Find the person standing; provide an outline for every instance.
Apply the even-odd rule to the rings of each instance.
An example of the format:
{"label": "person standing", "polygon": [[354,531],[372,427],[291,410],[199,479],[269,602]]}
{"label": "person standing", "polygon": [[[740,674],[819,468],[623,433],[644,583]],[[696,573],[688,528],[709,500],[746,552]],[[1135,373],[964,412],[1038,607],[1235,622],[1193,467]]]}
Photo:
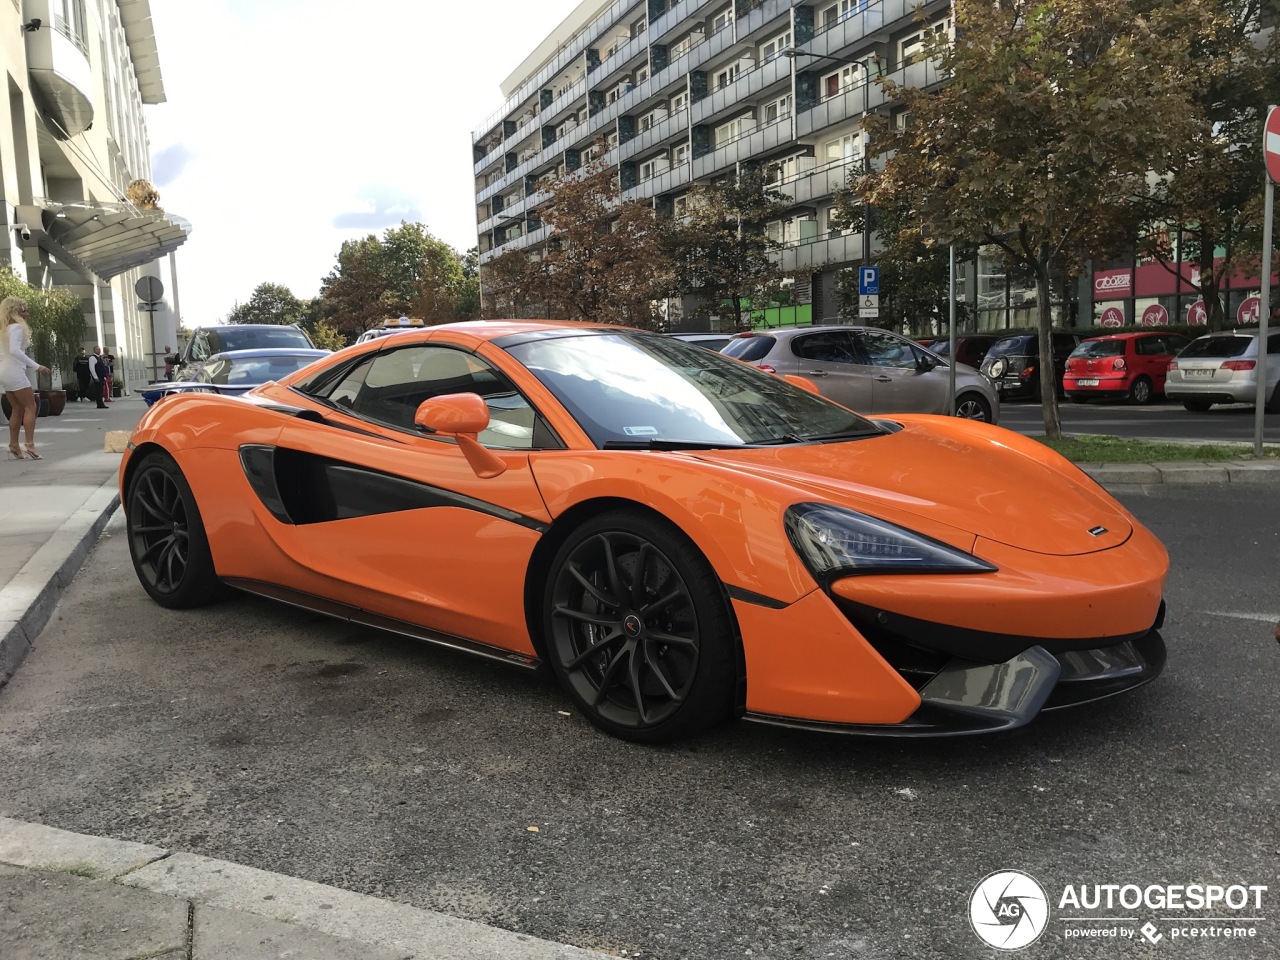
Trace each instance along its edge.
{"label": "person standing", "polygon": [[[24,299],[9,296],[0,303],[0,376],[0,384],[10,405],[9,428],[9,455],[15,459],[43,459],[35,448],[34,434],[37,411],[36,397],[28,375],[29,371],[48,372],[48,368],[31,359],[26,351],[30,349],[30,331],[27,323],[28,305]],[[19,428],[25,432],[25,455],[19,448]]]}
{"label": "person standing", "polygon": [[79,353],[73,364],[73,370],[77,378],[79,389],[77,403],[91,398],[90,390],[92,382],[90,371],[90,360],[86,348],[81,347]]}
{"label": "person standing", "polygon": [[109,382],[109,369],[101,354],[101,346],[95,345],[90,361],[90,371],[93,384],[91,389],[93,398],[97,401],[97,409],[107,409],[103,397],[104,386]]}
{"label": "person standing", "polygon": [[101,358],[106,368],[106,375],[104,380],[103,397],[104,403],[110,403],[114,401],[114,385],[113,381],[115,364],[115,358],[108,348],[103,351]]}
{"label": "person standing", "polygon": [[164,348],[164,374],[166,382],[172,380],[175,359],[170,346],[166,345]]}

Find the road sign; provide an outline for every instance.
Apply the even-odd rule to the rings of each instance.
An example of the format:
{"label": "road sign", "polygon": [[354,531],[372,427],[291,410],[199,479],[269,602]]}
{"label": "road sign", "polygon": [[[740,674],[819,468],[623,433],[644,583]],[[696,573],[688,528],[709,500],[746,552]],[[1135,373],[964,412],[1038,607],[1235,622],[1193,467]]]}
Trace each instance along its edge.
{"label": "road sign", "polygon": [[135,291],[141,300],[150,303],[159,302],[163,297],[164,289],[162,282],[156,276],[144,275],[135,282]]}
{"label": "road sign", "polygon": [[859,297],[878,296],[879,267],[875,266],[861,266],[859,270]]}
{"label": "road sign", "polygon": [[[879,314],[879,309],[878,304],[879,298],[877,294],[871,294],[867,295],[860,295],[859,300],[859,317],[863,319],[871,319],[878,318]],[[866,269],[876,269],[874,268],[863,268]]]}
{"label": "road sign", "polygon": [[1267,173],[1272,183],[1280,183],[1280,107],[1270,105],[1264,128],[1264,154]]}

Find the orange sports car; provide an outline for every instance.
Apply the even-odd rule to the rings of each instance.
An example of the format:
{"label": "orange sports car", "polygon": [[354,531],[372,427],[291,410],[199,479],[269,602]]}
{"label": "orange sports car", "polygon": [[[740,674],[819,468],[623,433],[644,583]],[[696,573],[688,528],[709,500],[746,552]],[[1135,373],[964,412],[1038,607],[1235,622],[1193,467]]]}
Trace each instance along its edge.
{"label": "orange sports car", "polygon": [[867,419],[814,393],[809,384],[775,376],[675,338],[610,326],[522,321],[485,321],[434,327],[353,346],[240,397],[194,394],[163,399],[144,413],[122,461],[120,481],[133,564],[144,588],[159,604],[180,609],[208,603],[232,587],[531,669],[547,665],[586,717],[617,737],[652,743],[689,735],[735,716],[809,728],[892,735],[955,735],[1017,728],[1041,711],[1109,696],[1150,681],[1164,665],[1162,590],[1169,560],[1160,542],[1085,474],[1038,442],[988,424],[938,416],[904,415]]}

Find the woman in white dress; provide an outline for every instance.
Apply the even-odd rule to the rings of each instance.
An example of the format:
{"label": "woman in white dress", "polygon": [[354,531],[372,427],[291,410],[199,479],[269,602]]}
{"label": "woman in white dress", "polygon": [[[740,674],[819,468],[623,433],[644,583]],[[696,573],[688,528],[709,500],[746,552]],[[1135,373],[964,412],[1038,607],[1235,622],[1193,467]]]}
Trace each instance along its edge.
{"label": "woman in white dress", "polygon": [[35,450],[34,433],[37,416],[36,400],[28,371],[47,372],[48,368],[39,364],[28,355],[31,339],[27,323],[28,305],[24,299],[9,296],[0,304],[0,385],[10,405],[9,428],[9,453],[12,458],[24,459],[23,451],[19,449],[19,427],[25,430],[25,459],[43,459]]}

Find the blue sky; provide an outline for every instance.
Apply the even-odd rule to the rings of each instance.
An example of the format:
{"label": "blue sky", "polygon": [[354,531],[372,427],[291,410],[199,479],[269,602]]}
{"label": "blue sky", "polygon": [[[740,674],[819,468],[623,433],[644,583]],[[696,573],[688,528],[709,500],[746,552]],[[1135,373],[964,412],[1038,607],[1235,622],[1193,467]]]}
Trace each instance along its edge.
{"label": "blue sky", "polygon": [[373,5],[326,0],[150,0],[167,103],[146,108],[154,176],[164,209],[193,222],[193,234],[176,254],[182,321],[189,327],[219,322],[261,282],[282,283],[302,298],[316,295],[344,240],[380,232],[405,220],[423,222],[435,235],[462,251],[476,243],[470,133],[503,102],[498,85],[577,4],[579,0],[477,0],[468,4],[434,0],[381,0]]}

